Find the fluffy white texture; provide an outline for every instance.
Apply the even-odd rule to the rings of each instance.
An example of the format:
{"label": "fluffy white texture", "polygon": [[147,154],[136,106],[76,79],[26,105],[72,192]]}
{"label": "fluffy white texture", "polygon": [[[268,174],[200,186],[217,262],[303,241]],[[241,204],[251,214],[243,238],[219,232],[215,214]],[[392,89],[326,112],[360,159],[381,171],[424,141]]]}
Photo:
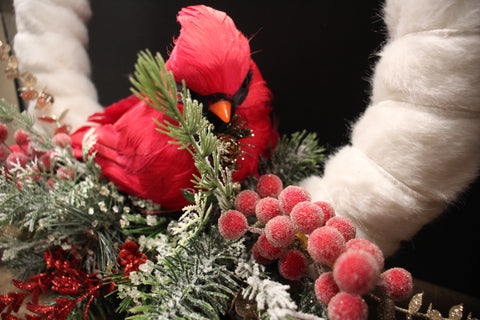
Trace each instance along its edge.
{"label": "fluffy white texture", "polygon": [[[51,32],[64,35],[65,37],[75,39],[85,46],[88,41],[88,34],[84,19],[77,14],[71,7],[66,6],[61,2],[43,1],[15,0],[15,11],[17,27],[17,31],[21,33],[25,32],[39,34],[47,33]],[[77,1],[81,3],[85,1]]]}
{"label": "fluffy white texture", "polygon": [[27,70],[35,75],[39,78],[38,74],[43,73],[52,73],[58,70],[69,70],[87,77],[90,73],[90,65],[88,56],[84,48],[80,42],[60,34],[50,32],[41,34],[25,32],[19,32],[15,35],[14,42],[15,53],[17,56],[22,70]]}
{"label": "fluffy white texture", "polygon": [[382,50],[372,81],[373,89],[370,106],[353,127],[351,145],[341,149],[327,161],[323,177],[309,177],[300,184],[312,194],[312,201],[322,200],[331,202],[337,214],[352,219],[358,227],[358,236],[376,242],[387,256],[393,254],[402,240],[410,239],[420,228],[438,216],[477,176],[480,163],[480,121],[480,46],[480,1],[476,0],[387,0],[384,13],[390,39]]}
{"label": "fluffy white texture", "polygon": [[[88,0],[14,0],[14,6],[16,15],[17,33],[14,39],[14,50],[19,62],[19,70],[33,73],[38,79],[37,90],[44,90],[55,97],[55,103],[50,111],[51,115],[58,117],[68,109],[67,115],[61,121],[71,126],[73,131],[86,123],[88,115],[103,110],[98,103],[96,90],[90,79],[90,64],[85,46],[88,42],[88,34],[86,24],[91,14]],[[34,107],[35,102],[31,102],[28,107],[30,113],[39,113]],[[45,126],[50,130],[54,130],[53,126],[39,121],[39,126]]]}

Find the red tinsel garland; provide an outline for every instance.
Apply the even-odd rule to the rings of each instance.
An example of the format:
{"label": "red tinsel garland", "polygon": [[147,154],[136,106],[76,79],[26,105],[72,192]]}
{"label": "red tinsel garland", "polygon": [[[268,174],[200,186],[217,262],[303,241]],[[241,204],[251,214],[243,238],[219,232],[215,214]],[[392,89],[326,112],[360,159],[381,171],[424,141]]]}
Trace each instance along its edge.
{"label": "red tinsel garland", "polygon": [[[111,292],[114,287],[114,283],[105,283],[94,274],[88,274],[79,269],[81,257],[75,246],[70,250],[66,250],[59,248],[54,251],[49,250],[44,253],[44,259],[46,263],[46,272],[32,276],[25,282],[13,280],[14,287],[27,292],[11,292],[6,295],[0,295],[0,311],[2,320],[14,320],[19,318],[10,313],[18,311],[27,296],[31,295],[31,302],[26,302],[26,309],[38,315],[25,315],[26,320],[65,320],[79,301],[89,298],[83,314],[86,320],[89,307],[94,297],[99,297],[99,289],[102,288],[107,293]],[[44,294],[51,290],[58,293],[77,297],[73,299],[61,298],[56,298],[55,305],[42,305],[38,303],[39,296],[42,292]]]}

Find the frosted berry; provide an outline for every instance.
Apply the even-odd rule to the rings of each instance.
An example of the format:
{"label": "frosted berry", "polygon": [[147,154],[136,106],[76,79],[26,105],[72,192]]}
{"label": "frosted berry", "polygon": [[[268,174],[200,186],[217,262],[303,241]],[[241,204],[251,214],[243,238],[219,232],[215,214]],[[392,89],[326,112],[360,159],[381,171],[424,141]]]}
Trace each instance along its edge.
{"label": "frosted berry", "polygon": [[68,134],[64,133],[58,133],[53,136],[53,142],[58,146],[62,148],[64,148],[68,147],[72,145],[72,140],[70,136]]}
{"label": "frosted berry", "polygon": [[38,167],[32,167],[34,166],[30,167],[29,167],[27,171],[29,173],[29,177],[33,180],[37,182],[41,179],[41,175],[38,174],[42,172],[41,171]]}
{"label": "frosted berry", "polygon": [[272,260],[274,260],[278,258],[284,253],[285,249],[284,247],[277,247],[272,245],[268,240],[265,235],[261,235],[258,239],[256,243],[258,250],[261,255],[267,259]]}
{"label": "frosted berry", "polygon": [[342,291],[363,295],[373,290],[379,278],[380,272],[377,263],[372,255],[362,250],[348,250],[339,257],[335,263],[333,271],[334,278],[337,284]]}
{"label": "frosted berry", "polygon": [[305,189],[301,187],[297,186],[288,186],[279,194],[278,198],[281,202],[282,208],[285,214],[289,214],[295,205],[300,202],[307,201],[311,201],[311,196],[309,192]]}
{"label": "frosted berry", "polygon": [[296,231],[294,226],[291,220],[288,216],[277,216],[268,221],[264,229],[266,237],[271,244],[278,247],[286,247],[292,243],[295,239]]}
{"label": "frosted berry", "polygon": [[361,296],[355,294],[351,294],[346,292],[340,292],[332,298],[329,303],[327,308],[328,316],[328,320],[366,320],[368,316],[368,307],[366,303]]}
{"label": "frosted berry", "polygon": [[4,163],[6,160],[10,152],[6,146],[2,145],[0,145],[0,164]]}
{"label": "frosted berry", "polygon": [[331,218],[336,215],[335,214],[333,207],[328,203],[323,201],[317,201],[313,203],[317,205],[322,209],[322,210],[324,213],[324,223],[325,223]]}
{"label": "frosted berry", "polygon": [[402,301],[410,298],[413,292],[413,287],[414,287],[412,275],[406,269],[402,268],[396,267],[387,270],[381,274],[381,283],[380,287],[385,295],[390,298],[394,301]]}
{"label": "frosted berry", "polygon": [[4,123],[0,123],[0,143],[1,143],[5,142],[8,137],[9,133],[8,127]]}
{"label": "frosted berry", "polygon": [[316,229],[323,225],[323,213],[322,209],[318,206],[308,201],[304,201],[296,204],[291,211],[290,214],[291,219],[298,231],[304,234],[310,234]]}
{"label": "frosted berry", "polygon": [[268,259],[261,255],[260,251],[259,250],[258,242],[257,242],[253,245],[252,250],[252,255],[255,260],[256,261],[261,264],[266,265],[273,263],[273,260]]}
{"label": "frosted berry", "polygon": [[288,280],[298,280],[306,274],[308,266],[308,261],[304,254],[298,250],[289,250],[279,259],[278,264],[278,270],[281,276]]}
{"label": "frosted berry", "polygon": [[21,152],[13,152],[8,155],[6,161],[6,166],[7,170],[13,169],[14,168],[19,165],[24,169],[27,165],[28,161],[30,160],[28,156]]}
{"label": "frosted berry", "polygon": [[248,224],[246,218],[243,213],[236,210],[227,210],[221,214],[218,220],[218,225],[220,234],[227,240],[236,240],[242,237],[246,233]]}
{"label": "frosted berry", "polygon": [[274,198],[270,197],[266,197],[259,200],[256,205],[255,209],[255,213],[257,218],[261,223],[265,224],[271,219],[275,217],[284,214],[280,204],[280,201]]}
{"label": "frosted berry", "polygon": [[28,132],[23,129],[17,129],[14,134],[14,139],[16,144],[19,145],[27,145],[29,141],[29,136]]}
{"label": "frosted berry", "polygon": [[50,178],[46,181],[46,185],[51,189],[53,189],[56,183],[56,180],[54,178]]}
{"label": "frosted berry", "polygon": [[332,227],[336,229],[341,233],[347,243],[351,239],[355,238],[356,234],[356,228],[352,221],[348,218],[339,216],[335,216],[328,220],[325,225],[328,226]]}
{"label": "frosted berry", "polygon": [[271,174],[265,174],[259,177],[256,187],[256,190],[262,199],[263,198],[268,197],[277,198],[283,189],[283,184],[281,179],[277,175]]}
{"label": "frosted berry", "polygon": [[243,190],[237,195],[235,199],[234,204],[235,209],[243,213],[246,217],[250,217],[255,215],[255,208],[256,204],[260,199],[260,197],[257,192],[256,192],[252,190]]}
{"label": "frosted berry", "polygon": [[62,167],[57,170],[56,175],[58,178],[68,180],[66,179],[73,180],[74,180],[75,176],[75,172],[74,172],[73,168],[68,168]]}
{"label": "frosted berry", "polygon": [[314,291],[318,301],[324,305],[328,305],[329,302],[340,290],[334,279],[332,272],[325,272],[320,275],[315,282],[314,287]]}
{"label": "frosted berry", "polygon": [[53,163],[52,155],[47,153],[48,154],[44,154],[41,156],[40,157],[38,161],[38,166],[41,172],[47,172],[51,171],[52,167],[52,161]]}
{"label": "frosted berry", "polygon": [[384,258],[383,253],[379,247],[375,244],[369,241],[369,240],[358,238],[357,238],[349,240],[346,244],[346,246],[347,250],[354,249],[363,250],[373,255],[378,264],[379,270],[383,270],[384,264]]}
{"label": "frosted berry", "polygon": [[341,233],[337,230],[331,227],[324,226],[317,229],[313,231],[310,235],[308,239],[308,245],[307,250],[313,260],[317,263],[323,265],[332,265],[335,261],[345,250],[345,241]]}

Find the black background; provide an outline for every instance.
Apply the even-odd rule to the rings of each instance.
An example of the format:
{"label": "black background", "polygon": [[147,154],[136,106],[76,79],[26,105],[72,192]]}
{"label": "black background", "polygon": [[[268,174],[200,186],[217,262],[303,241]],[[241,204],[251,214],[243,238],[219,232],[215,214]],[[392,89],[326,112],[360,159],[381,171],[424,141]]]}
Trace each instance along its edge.
{"label": "black background", "polygon": [[[248,37],[253,36],[250,43],[254,58],[274,95],[275,115],[279,122],[280,133],[287,133],[304,129],[318,133],[320,142],[330,153],[348,142],[349,128],[367,106],[370,88],[369,80],[376,55],[385,39],[385,29],[381,19],[381,1],[376,1],[262,1],[206,1],[202,3],[227,12],[234,20],[238,28]],[[106,106],[130,94],[128,78],[133,69],[138,51],[145,49],[161,53],[166,59],[174,37],[178,36],[180,28],[176,21],[176,14],[182,7],[200,3],[190,1],[133,0],[103,0],[91,2],[93,15],[89,25],[90,39],[89,52],[92,64],[92,77],[98,91],[100,102]],[[426,227],[412,240],[404,243],[398,253],[387,261],[387,266],[401,266],[407,268],[415,277],[480,298],[479,288],[478,235],[480,224],[476,219],[480,186],[478,181],[444,214]]]}

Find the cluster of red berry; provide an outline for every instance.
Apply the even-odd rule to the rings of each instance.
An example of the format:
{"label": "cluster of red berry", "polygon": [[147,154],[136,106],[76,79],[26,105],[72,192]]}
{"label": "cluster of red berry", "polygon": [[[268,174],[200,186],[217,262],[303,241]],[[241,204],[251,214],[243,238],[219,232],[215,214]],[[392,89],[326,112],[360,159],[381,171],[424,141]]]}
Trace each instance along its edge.
{"label": "cluster of red berry", "polygon": [[[308,275],[309,265],[314,264],[321,275],[315,281],[314,289],[318,301],[328,307],[328,315],[331,320],[340,320],[347,319],[362,320],[367,318],[368,308],[362,296],[371,292],[376,286],[380,286],[386,296],[395,301],[407,299],[413,292],[413,281],[409,272],[402,268],[393,268],[381,273],[384,266],[383,252],[373,243],[364,239],[356,238],[356,227],[350,219],[335,215],[333,208],[327,203],[322,201],[312,202],[309,192],[298,186],[288,186],[284,188],[280,177],[268,173],[259,178],[256,190],[243,190],[237,195],[233,209],[222,213],[218,221],[219,231],[224,238],[231,240],[238,240],[248,231],[256,232],[260,234],[252,249],[252,255],[259,263],[269,264],[278,259],[278,271],[287,280],[297,280]],[[256,217],[257,221],[253,227],[249,226],[247,218]]]}
{"label": "cluster of red berry", "polygon": [[[36,181],[40,180],[42,174],[46,173],[50,177],[47,181],[47,185],[53,186],[57,179],[74,179],[74,172],[72,168],[66,168],[62,166],[55,166],[55,160],[54,151],[50,152],[37,151],[31,142],[29,133],[23,129],[16,129],[13,135],[13,139],[16,145],[9,146],[5,143],[10,133],[6,124],[0,123],[0,165],[4,166],[6,173],[11,172],[14,168],[18,166],[31,171],[31,178]],[[71,138],[68,134],[59,132],[53,136],[53,141],[59,148],[69,148],[73,145]],[[55,172],[55,178],[51,177],[51,172]]]}

